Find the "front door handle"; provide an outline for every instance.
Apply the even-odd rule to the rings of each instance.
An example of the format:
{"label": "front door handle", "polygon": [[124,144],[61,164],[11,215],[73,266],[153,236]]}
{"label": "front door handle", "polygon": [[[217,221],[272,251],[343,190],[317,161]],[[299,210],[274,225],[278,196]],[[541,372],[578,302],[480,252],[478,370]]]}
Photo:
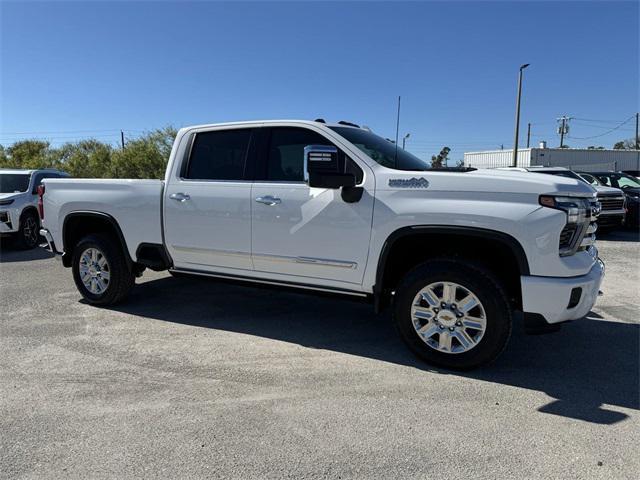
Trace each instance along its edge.
{"label": "front door handle", "polygon": [[170,199],[178,201],[181,203],[191,199],[189,195],[184,193],[178,192],[179,193],[174,193],[169,196]]}
{"label": "front door handle", "polygon": [[269,206],[274,206],[280,204],[281,204],[281,199],[276,197],[275,197],[268,195],[270,196],[260,196],[255,198],[255,201]]}

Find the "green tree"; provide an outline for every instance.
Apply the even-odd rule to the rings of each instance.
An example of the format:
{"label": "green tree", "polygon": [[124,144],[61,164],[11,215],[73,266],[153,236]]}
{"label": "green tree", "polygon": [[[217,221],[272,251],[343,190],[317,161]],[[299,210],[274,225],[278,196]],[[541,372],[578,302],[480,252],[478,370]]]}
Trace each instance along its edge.
{"label": "green tree", "polygon": [[441,168],[445,166],[447,161],[449,152],[450,152],[450,148],[445,146],[440,152],[437,156],[432,154],[431,163],[432,168]]}
{"label": "green tree", "polygon": [[146,133],[143,137],[128,142],[123,150],[116,150],[112,152],[111,171],[112,176],[118,178],[149,178],[160,179],[164,178],[166,168],[175,136],[177,132],[172,126]]}
{"label": "green tree", "polygon": [[614,149],[625,150],[631,150],[636,149],[635,139],[629,138],[631,139],[628,139],[616,142],[613,147]]}
{"label": "green tree", "polygon": [[62,169],[74,177],[81,178],[103,178],[112,176],[112,169],[111,160],[112,159],[112,146],[93,139],[72,143],[67,143],[58,149],[57,152]]}
{"label": "green tree", "polygon": [[55,155],[50,148],[49,142],[38,140],[23,140],[15,143],[6,149],[7,167],[12,168],[37,169],[38,168],[57,168],[59,163]]}
{"label": "green tree", "polygon": [[0,168],[7,168],[9,165],[9,158],[6,151],[5,147],[2,145],[0,145]]}

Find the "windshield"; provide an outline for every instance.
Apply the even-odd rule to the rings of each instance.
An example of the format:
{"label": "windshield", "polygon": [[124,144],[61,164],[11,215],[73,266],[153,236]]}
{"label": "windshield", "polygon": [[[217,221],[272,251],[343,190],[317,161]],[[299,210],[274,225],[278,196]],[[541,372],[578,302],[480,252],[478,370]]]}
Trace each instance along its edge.
{"label": "windshield", "polygon": [[601,186],[602,184],[597,178],[592,175],[584,173],[580,173],[582,174],[579,174],[584,180],[593,186]]}
{"label": "windshield", "polygon": [[559,171],[538,171],[535,173],[541,173],[559,176],[576,179],[584,182],[585,180],[579,176],[579,175],[572,171],[566,170],[561,170],[563,171],[557,170]]}
{"label": "windshield", "polygon": [[379,164],[385,167],[399,170],[416,171],[430,170],[430,164],[409,153],[405,150],[401,148],[396,148],[395,144],[369,131],[350,127],[328,127],[330,128],[353,144],[364,153]]}
{"label": "windshield", "polygon": [[608,174],[596,174],[597,176],[605,185],[623,189],[630,188],[636,188],[640,187],[640,183],[637,179],[632,176],[626,174],[614,173]]}
{"label": "windshield", "polygon": [[2,173],[0,176],[0,193],[12,193],[25,192],[29,189],[30,174],[8,174]]}

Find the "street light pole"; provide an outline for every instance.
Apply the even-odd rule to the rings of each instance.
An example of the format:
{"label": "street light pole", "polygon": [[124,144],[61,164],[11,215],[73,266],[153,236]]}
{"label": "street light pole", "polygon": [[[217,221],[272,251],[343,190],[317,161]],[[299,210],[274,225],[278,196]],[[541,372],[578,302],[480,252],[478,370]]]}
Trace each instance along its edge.
{"label": "street light pole", "polygon": [[403,140],[402,147],[404,151],[405,149],[406,140],[410,137],[410,133],[408,133],[403,137]]}
{"label": "street light pole", "polygon": [[516,108],[515,136],[513,153],[512,164],[513,167],[517,167],[518,145],[519,130],[520,114],[520,107],[522,87],[523,70],[529,66],[529,64],[524,64],[520,66],[519,73],[518,86]]}

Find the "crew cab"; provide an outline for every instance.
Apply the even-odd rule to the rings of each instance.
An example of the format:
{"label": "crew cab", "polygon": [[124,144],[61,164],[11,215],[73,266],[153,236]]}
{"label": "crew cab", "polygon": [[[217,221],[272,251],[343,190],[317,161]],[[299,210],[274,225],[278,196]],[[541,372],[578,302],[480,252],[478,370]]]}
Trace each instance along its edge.
{"label": "crew cab", "polygon": [[69,176],[64,172],[53,169],[28,170],[24,169],[0,169],[0,235],[13,237],[17,246],[23,249],[30,249],[38,246],[40,224],[37,209],[38,198],[37,189],[44,178],[60,178]]}
{"label": "crew cab", "polygon": [[110,305],[124,300],[145,268],[180,274],[200,275],[357,297],[371,302],[377,311],[390,307],[401,337],[413,352],[432,364],[457,369],[469,369],[496,359],[509,340],[516,312],[521,312],[530,331],[555,330],[560,323],[585,316],[595,303],[604,272],[595,244],[596,191],[576,179],[526,173],[465,168],[430,169],[427,163],[367,129],[344,121],[333,124],[320,120],[260,121],[197,126],[180,129],[174,142],[164,180],[47,179],[42,190],[44,236],[50,250],[60,255],[64,266],[71,268],[79,293],[92,305]]}

